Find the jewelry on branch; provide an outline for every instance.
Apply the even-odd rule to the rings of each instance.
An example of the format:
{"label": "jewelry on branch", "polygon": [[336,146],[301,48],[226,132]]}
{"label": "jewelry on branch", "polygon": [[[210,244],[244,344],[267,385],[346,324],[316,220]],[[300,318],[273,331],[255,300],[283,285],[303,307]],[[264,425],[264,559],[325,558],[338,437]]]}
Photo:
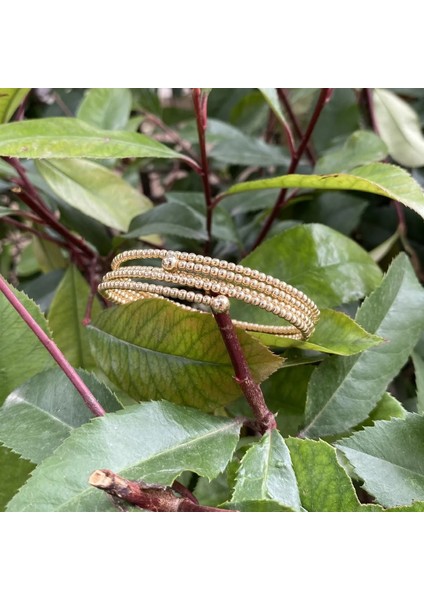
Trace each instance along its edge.
{"label": "jewelry on branch", "polygon": [[[216,313],[229,312],[231,298],[233,298],[258,307],[283,319],[291,325],[269,325],[233,320],[234,324],[246,330],[279,335],[293,339],[308,339],[312,333],[320,314],[316,304],[302,292],[285,282],[255,270],[227,261],[186,252],[150,249],[124,251],[113,259],[111,266],[112,270],[105,275],[98,288],[105,297],[118,304],[124,304],[144,298],[154,297],[165,298],[176,303],[185,309],[200,312],[204,311],[179,302],[208,306]],[[161,266],[121,266],[125,261],[161,259]],[[159,283],[147,283],[153,281]]]}

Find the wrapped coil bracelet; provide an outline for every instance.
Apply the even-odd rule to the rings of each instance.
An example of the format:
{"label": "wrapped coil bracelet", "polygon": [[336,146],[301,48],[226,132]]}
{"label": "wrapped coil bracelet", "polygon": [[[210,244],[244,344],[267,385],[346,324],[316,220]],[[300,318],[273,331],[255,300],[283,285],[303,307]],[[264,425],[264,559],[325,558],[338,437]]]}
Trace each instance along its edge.
{"label": "wrapped coil bracelet", "polygon": [[[213,312],[228,312],[230,305],[229,298],[234,298],[268,311],[287,321],[290,325],[275,326],[233,320],[234,324],[246,330],[273,334],[295,339],[307,339],[312,333],[319,316],[319,310],[312,300],[302,292],[280,280],[255,270],[223,260],[185,252],[148,249],[125,251],[114,258],[111,265],[112,270],[105,275],[98,288],[102,295],[116,303],[123,304],[150,297],[165,298],[188,310],[202,312],[195,308],[180,304],[178,301],[210,306]],[[124,262],[142,259],[161,259],[161,267],[143,266],[121,266]],[[160,285],[137,280],[151,280],[164,283]],[[178,286],[200,290],[204,293],[182,289]]]}

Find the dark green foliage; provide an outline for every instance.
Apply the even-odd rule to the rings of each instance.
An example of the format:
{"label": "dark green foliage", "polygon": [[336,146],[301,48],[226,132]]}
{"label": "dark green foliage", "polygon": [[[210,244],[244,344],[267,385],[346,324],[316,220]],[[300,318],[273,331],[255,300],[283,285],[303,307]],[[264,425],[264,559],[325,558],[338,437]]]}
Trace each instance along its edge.
{"label": "dark green foliage", "polygon": [[[29,89],[0,89],[0,274],[10,282],[12,291],[74,368],[108,414],[96,419],[64,372],[65,357],[55,361],[0,292],[0,510],[19,511],[118,511],[108,496],[87,483],[93,470],[108,469],[128,479],[167,487],[177,480],[192,487],[201,504],[254,512],[424,512],[424,274],[423,112],[412,98],[392,90],[368,90],[373,120],[360,90],[277,90],[272,88],[202,90],[200,98],[209,112],[204,144],[198,133],[196,99],[181,89],[165,104],[155,89],[76,89],[56,98],[72,98],[71,117],[29,95]],[[114,255],[125,249],[151,247],[206,254],[250,267],[283,280],[310,295],[322,312],[313,335],[306,341],[237,329],[242,350],[256,382],[261,383],[266,404],[275,415],[278,428],[258,434],[261,429],[235,378],[232,364],[213,315],[185,310],[166,300],[151,297],[118,307],[108,306],[95,292]],[[279,318],[252,305],[231,300],[231,318],[271,325],[282,324]],[[316,116],[309,140],[304,136]],[[200,159],[204,149],[208,165]]]}

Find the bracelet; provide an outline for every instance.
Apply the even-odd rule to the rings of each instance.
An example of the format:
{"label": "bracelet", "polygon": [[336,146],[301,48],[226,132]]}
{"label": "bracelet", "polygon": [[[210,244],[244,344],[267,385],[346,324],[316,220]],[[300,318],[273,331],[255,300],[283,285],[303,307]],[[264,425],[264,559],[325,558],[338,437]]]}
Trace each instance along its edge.
{"label": "bracelet", "polygon": [[[246,330],[279,335],[293,339],[308,339],[312,333],[320,314],[316,304],[302,292],[285,282],[255,270],[227,261],[186,252],[149,249],[124,251],[113,259],[111,266],[112,270],[105,275],[98,287],[99,292],[108,299],[121,305],[144,298],[155,297],[165,298],[188,310],[205,312],[196,308],[179,303],[179,301],[209,306],[215,314],[229,311],[231,297],[256,306],[285,320],[291,325],[274,326],[233,320],[234,324]],[[142,259],[161,259],[161,267],[133,265],[121,267],[122,263]],[[138,280],[151,280],[165,283],[163,285],[144,282]],[[204,294],[193,290],[203,290]]]}

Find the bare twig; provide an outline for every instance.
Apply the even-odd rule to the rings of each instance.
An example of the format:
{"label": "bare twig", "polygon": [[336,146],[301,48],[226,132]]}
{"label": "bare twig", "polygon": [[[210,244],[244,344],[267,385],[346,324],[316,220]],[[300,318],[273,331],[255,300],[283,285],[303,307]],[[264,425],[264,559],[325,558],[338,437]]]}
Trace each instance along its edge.
{"label": "bare twig", "polygon": [[200,505],[194,497],[192,498],[185,495],[177,496],[174,491],[181,491],[165,486],[153,485],[140,481],[133,481],[125,479],[109,469],[95,470],[89,478],[89,482],[92,486],[103,490],[110,495],[124,501],[148,511],[157,512],[235,512],[235,511]]}
{"label": "bare twig", "polygon": [[20,177],[16,182],[21,189],[14,190],[15,192],[29,208],[47,224],[69,242],[71,246],[85,255],[92,258],[98,254],[93,250],[80,238],[71,233],[67,228],[60,223],[42,201],[36,189],[28,178],[24,168],[18,159],[14,158],[5,158],[5,160],[14,167]]}
{"label": "bare twig", "polygon": [[[277,91],[279,98],[285,109],[292,124],[297,136],[302,139],[304,134],[302,132],[298,118],[293,110],[290,102],[286,92],[284,89],[279,88]],[[305,149],[305,153],[312,166],[315,164],[315,157],[312,149],[309,142]]]}
{"label": "bare twig", "polygon": [[69,250],[69,244],[63,241],[56,238],[52,237],[47,234],[12,218],[6,216],[4,217],[0,217],[0,220],[18,229],[28,232],[37,237],[45,240],[67,249]]}
{"label": "bare twig", "polygon": [[236,382],[239,384],[255,416],[257,430],[262,434],[266,432],[277,428],[275,417],[266,405],[261,388],[254,380],[244,354],[233,323],[228,312],[222,313],[213,313],[234,368]]}
{"label": "bare twig", "polygon": [[[313,113],[307,129],[291,161],[287,174],[291,174],[294,173],[305,150],[312,134],[319,117],[325,105],[331,97],[332,93],[332,88],[323,88],[320,93]],[[281,209],[286,203],[287,189],[282,189],[278,197],[275,205],[262,228],[256,241],[253,246],[253,249],[257,247],[265,238],[278,215]]]}
{"label": "bare twig", "polygon": [[193,160],[195,160],[199,174],[201,171],[201,167],[197,164],[196,157],[194,153],[192,148],[191,143],[183,139],[176,131],[169,127],[157,116],[150,113],[146,113],[146,119],[164,131],[168,135],[169,140],[180,146],[186,153],[190,155]]}
{"label": "bare twig", "polygon": [[204,192],[206,207],[206,219],[207,241],[205,247],[205,253],[209,252],[211,244],[212,221],[213,205],[211,188],[209,178],[209,169],[206,148],[207,107],[207,95],[202,94],[200,88],[193,88],[192,93],[193,102],[195,111],[199,142],[201,157],[201,164],[202,170],[201,174]]}

